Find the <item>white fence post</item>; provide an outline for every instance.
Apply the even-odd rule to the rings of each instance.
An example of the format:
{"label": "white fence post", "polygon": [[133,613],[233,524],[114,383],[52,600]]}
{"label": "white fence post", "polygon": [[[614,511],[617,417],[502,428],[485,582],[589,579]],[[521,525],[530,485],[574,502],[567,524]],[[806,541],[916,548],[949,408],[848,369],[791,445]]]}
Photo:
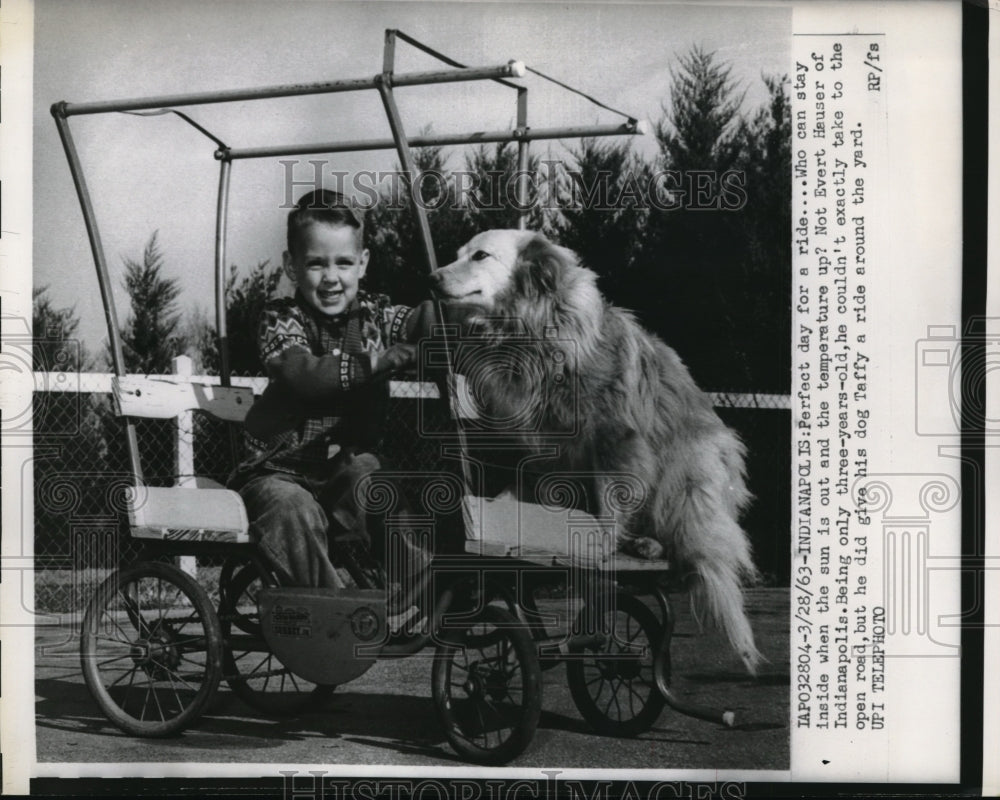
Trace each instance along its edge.
{"label": "white fence post", "polygon": [[[195,486],[194,451],[194,434],[193,411],[187,410],[178,414],[176,421],[174,457],[174,470],[177,486]],[[180,355],[173,359],[173,373],[180,378],[190,379],[192,372],[192,361],[188,356]],[[197,574],[197,558],[192,555],[179,556],[179,568],[194,578]]]}

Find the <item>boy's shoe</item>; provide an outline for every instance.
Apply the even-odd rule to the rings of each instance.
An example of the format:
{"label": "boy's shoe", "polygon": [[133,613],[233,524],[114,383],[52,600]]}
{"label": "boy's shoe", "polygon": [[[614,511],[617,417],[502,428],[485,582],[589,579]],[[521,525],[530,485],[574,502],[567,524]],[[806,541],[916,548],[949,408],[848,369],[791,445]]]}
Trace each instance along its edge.
{"label": "boy's shoe", "polygon": [[431,574],[430,569],[425,569],[409,581],[402,584],[393,583],[389,586],[387,594],[387,615],[392,616],[402,615],[423,598],[425,606],[429,599],[429,589]]}
{"label": "boy's shoe", "polygon": [[397,614],[391,614],[387,615],[386,620],[390,633],[394,634],[400,631],[410,623],[415,623],[420,622],[423,618],[418,607],[412,604],[410,607]]}

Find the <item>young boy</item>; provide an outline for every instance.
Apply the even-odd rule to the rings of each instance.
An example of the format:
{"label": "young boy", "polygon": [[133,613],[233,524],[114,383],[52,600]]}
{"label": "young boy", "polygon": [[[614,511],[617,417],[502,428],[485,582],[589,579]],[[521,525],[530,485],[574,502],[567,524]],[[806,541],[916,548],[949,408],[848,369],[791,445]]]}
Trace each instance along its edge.
{"label": "young boy", "polygon": [[[296,286],[296,296],[268,302],[259,321],[258,346],[270,382],[247,416],[245,427],[249,455],[229,483],[241,493],[249,515],[251,536],[284,583],[291,586],[340,587],[344,585],[328,557],[329,540],[337,536],[370,536],[374,553],[384,553],[383,532],[367,530],[365,509],[359,507],[355,494],[359,482],[381,466],[374,453],[388,396],[388,377],[414,363],[417,341],[435,319],[430,301],[414,308],[390,304],[389,297],[358,290],[370,256],[363,244],[364,218],[340,193],[320,189],[303,196],[289,214],[284,269]],[[425,565],[428,554],[410,547],[408,573]]]}

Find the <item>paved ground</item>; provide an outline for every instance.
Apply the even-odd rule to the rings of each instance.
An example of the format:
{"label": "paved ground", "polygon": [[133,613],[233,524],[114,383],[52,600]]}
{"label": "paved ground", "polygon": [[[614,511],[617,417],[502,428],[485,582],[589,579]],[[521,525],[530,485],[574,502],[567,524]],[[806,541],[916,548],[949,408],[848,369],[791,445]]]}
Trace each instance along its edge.
{"label": "paved ground", "polygon": [[[83,683],[76,653],[77,644],[67,628],[39,628],[36,659],[37,756],[40,762],[225,762],[258,765],[269,763],[328,764],[460,765],[437,722],[431,697],[430,662],[420,657],[376,664],[367,674],[337,691],[324,707],[292,719],[268,720],[245,707],[224,685],[207,713],[193,728],[171,739],[139,740],[122,734],[103,717]],[[532,746],[510,766],[541,767],[788,769],[789,757],[788,589],[760,589],[749,592],[749,610],[760,648],[768,660],[755,680],[747,676],[718,635],[698,634],[683,602],[677,601],[678,623],[673,649],[674,687],[689,700],[736,711],[736,728],[730,729],[665,710],[653,728],[637,739],[614,739],[593,734],[572,704],[562,665],[544,674],[544,711]]]}

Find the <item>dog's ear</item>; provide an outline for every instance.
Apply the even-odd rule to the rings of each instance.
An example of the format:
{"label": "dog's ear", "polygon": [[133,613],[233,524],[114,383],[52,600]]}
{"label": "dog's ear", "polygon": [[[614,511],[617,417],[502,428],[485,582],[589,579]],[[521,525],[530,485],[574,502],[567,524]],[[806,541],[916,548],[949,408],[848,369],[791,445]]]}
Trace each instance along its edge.
{"label": "dog's ear", "polygon": [[515,270],[515,276],[520,293],[530,296],[534,296],[551,294],[555,291],[566,268],[572,264],[573,260],[569,251],[555,245],[543,236],[538,235],[531,238],[519,252]]}

